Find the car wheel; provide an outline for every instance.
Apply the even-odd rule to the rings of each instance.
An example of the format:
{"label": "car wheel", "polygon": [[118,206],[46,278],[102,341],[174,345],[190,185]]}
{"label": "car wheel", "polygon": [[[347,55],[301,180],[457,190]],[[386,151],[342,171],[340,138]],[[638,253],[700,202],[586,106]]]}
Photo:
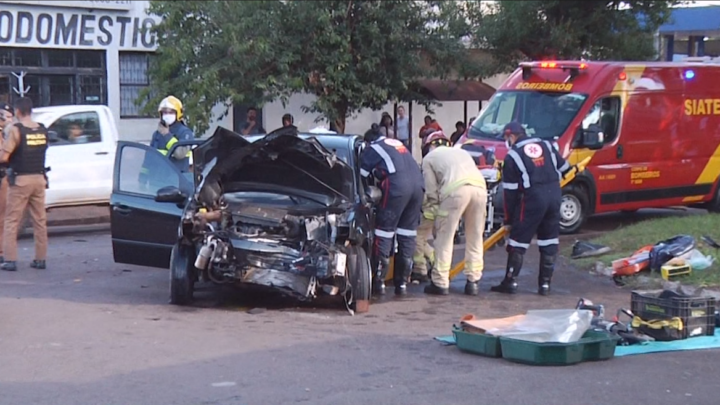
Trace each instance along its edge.
{"label": "car wheel", "polygon": [[351,309],[358,313],[367,312],[372,294],[372,278],[370,261],[364,249],[360,246],[351,246],[348,251],[348,275],[351,285],[353,299],[351,305]]}
{"label": "car wheel", "polygon": [[170,261],[170,303],[174,305],[187,305],[191,303],[193,298],[195,274],[193,255],[190,254],[191,249],[176,244],[172,249]]}
{"label": "car wheel", "polygon": [[589,210],[589,205],[587,196],[582,187],[575,185],[570,185],[562,188],[562,199],[560,209],[560,234],[572,234],[577,232],[583,225],[587,218]]}

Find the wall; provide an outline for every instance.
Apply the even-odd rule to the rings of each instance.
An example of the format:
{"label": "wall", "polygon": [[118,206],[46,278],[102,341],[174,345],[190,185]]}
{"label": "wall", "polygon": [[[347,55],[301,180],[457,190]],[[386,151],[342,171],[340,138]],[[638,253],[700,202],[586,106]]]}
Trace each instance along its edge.
{"label": "wall", "polygon": [[[158,119],[120,119],[120,90],[119,51],[153,52],[156,48],[156,42],[154,36],[146,30],[158,22],[157,17],[147,16],[148,1],[0,1],[0,47],[48,48],[53,49],[89,49],[106,51],[107,81],[107,95],[108,105],[118,122],[121,139],[138,141],[149,140],[157,125]],[[232,128],[232,112],[218,124]],[[218,107],[214,110],[216,116],[222,112],[222,108]]]}
{"label": "wall", "polygon": [[[296,94],[289,99],[287,105],[283,106],[282,102],[278,101],[267,104],[263,107],[263,117],[266,129],[270,131],[280,126],[282,114],[291,113],[294,117],[296,126],[302,131],[307,131],[320,125],[328,128],[328,123],[323,121],[319,123],[314,122],[320,115],[303,112],[303,106],[310,106],[316,96],[305,94]],[[445,102],[431,108],[433,112],[426,110],[423,106],[413,103],[411,112],[406,103],[397,105],[404,105],[406,110],[411,113],[412,117],[411,127],[413,139],[413,151],[416,156],[420,155],[418,132],[424,124],[424,116],[429,115],[433,116],[448,135],[455,131],[455,122],[464,120],[464,103],[460,101]],[[362,111],[347,120],[345,132],[349,134],[364,134],[369,128],[372,123],[378,123],[383,112],[387,112],[393,117],[394,104],[388,103],[383,109],[376,111],[368,109]],[[479,101],[468,101],[467,116],[469,120],[478,115],[481,105]],[[483,81],[496,89],[510,75],[498,75]]]}

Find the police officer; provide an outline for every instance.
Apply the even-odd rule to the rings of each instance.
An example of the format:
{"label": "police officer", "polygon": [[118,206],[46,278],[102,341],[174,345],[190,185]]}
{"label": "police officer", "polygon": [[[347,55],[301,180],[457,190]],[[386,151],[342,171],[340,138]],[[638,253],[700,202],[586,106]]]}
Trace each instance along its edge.
{"label": "police officer", "polygon": [[45,205],[45,191],[47,184],[45,162],[46,152],[48,145],[48,131],[43,125],[33,121],[31,117],[33,104],[31,98],[21,97],[15,105],[15,114],[19,122],[14,124],[4,142],[0,163],[9,162],[8,179],[7,211],[5,220],[4,239],[5,260],[0,269],[8,271],[16,271],[18,227],[25,211],[28,207],[32,219],[35,243],[35,258],[30,266],[37,269],[46,269],[47,241],[46,214]]}
{"label": "police officer", "polygon": [[[158,108],[158,112],[160,116],[160,122],[157,129],[153,134],[150,146],[156,149],[164,155],[167,155],[174,144],[180,141],[190,140],[194,139],[194,133],[183,121],[184,115],[183,106],[180,100],[173,96],[169,96],[161,101]],[[190,147],[177,147],[171,157],[171,161],[183,172],[189,172],[189,158],[191,154]]]}
{"label": "police officer", "polygon": [[465,246],[465,273],[467,277],[465,295],[479,295],[479,284],[484,266],[483,253],[483,233],[486,219],[487,189],[485,179],[469,153],[459,148],[451,148],[451,142],[442,131],[431,133],[426,139],[428,153],[423,160],[422,171],[425,180],[426,200],[423,210],[424,215],[433,214],[437,233],[435,240],[436,264],[432,271],[430,284],[425,287],[425,294],[447,295],[449,291],[449,276],[453,253],[453,240],[460,222],[464,218],[467,231],[467,242]]}
{"label": "police officer", "polygon": [[360,158],[361,175],[366,179],[372,175],[378,182],[383,194],[382,199],[377,208],[375,223],[375,235],[371,263],[373,271],[373,291],[377,294],[384,294],[384,282],[389,266],[389,260],[393,246],[393,238],[397,235],[398,251],[394,265],[394,285],[396,295],[406,295],[407,283],[412,271],[415,240],[420,219],[424,192],[423,179],[419,166],[409,151],[402,142],[382,136],[378,125],[374,124],[365,135],[367,145]]}
{"label": "police officer", "polygon": [[[8,186],[6,177],[7,163],[0,164],[0,264],[4,263],[3,243],[4,226],[7,202],[7,194]],[[1,151],[4,134],[8,133],[13,125],[13,110],[11,106],[3,103],[4,104],[0,104],[0,149]]]}
{"label": "police officer", "polygon": [[559,153],[557,146],[539,138],[528,138],[522,125],[516,122],[511,122],[504,127],[504,137],[509,147],[508,153],[504,160],[502,176],[505,204],[505,222],[511,226],[508,244],[508,258],[505,278],[499,285],[491,287],[491,291],[512,294],[518,289],[516,280],[521,270],[524,254],[529,247],[533,236],[537,235],[537,243],[541,254],[538,281],[538,293],[545,296],[549,293],[556,257],[558,253],[560,219],[561,189],[559,183],[563,174],[572,168]]}

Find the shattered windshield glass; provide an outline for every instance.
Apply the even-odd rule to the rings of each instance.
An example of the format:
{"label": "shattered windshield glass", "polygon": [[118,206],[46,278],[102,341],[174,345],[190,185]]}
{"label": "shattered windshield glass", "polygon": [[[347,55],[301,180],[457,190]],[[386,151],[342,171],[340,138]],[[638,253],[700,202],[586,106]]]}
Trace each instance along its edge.
{"label": "shattered windshield glass", "polygon": [[562,136],[571,122],[576,116],[587,98],[587,94],[531,91],[501,91],[496,94],[490,103],[481,114],[473,123],[468,132],[469,138],[502,139],[502,131],[505,125],[512,121],[520,122],[525,128],[528,136],[550,139]]}

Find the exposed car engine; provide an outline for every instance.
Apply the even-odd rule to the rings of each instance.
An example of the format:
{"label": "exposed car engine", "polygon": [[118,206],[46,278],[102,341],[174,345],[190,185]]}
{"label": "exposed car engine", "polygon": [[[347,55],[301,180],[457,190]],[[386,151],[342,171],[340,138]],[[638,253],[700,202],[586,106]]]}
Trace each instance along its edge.
{"label": "exposed car engine", "polygon": [[340,215],[331,212],[325,207],[301,210],[287,208],[244,203],[228,203],[221,197],[218,209],[209,211],[202,208],[187,214],[184,222],[201,246],[194,266],[215,283],[247,283],[274,288],[301,299],[314,298],[320,290],[332,295],[345,292],[348,285],[346,278],[347,255],[341,241],[338,246],[338,222]]}

